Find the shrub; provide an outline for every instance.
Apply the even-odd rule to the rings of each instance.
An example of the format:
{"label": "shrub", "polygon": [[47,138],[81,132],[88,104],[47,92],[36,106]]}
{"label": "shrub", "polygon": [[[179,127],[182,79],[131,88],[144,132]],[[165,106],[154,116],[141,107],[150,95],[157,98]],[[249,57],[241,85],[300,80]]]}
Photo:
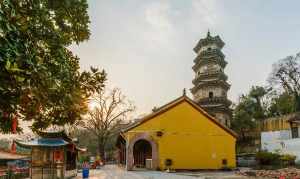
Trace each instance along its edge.
{"label": "shrub", "polygon": [[281,157],[280,155],[276,153],[266,152],[264,151],[260,151],[262,152],[257,152],[256,155],[256,161],[261,165],[270,165],[279,164],[280,162],[280,157]]}
{"label": "shrub", "polygon": [[285,155],[281,155],[280,159],[282,162],[284,166],[291,165],[295,165],[296,156],[288,154],[283,154]]}
{"label": "shrub", "polygon": [[295,165],[296,156],[288,154],[283,154],[281,155],[277,153],[268,152],[264,151],[263,151],[256,153],[256,161],[261,165],[275,165],[288,166]]}

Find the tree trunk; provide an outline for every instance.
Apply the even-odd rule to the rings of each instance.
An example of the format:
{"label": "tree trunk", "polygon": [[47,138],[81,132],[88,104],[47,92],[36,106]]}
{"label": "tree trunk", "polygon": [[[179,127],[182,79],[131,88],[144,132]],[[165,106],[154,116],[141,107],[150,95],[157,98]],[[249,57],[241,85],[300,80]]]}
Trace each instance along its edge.
{"label": "tree trunk", "polygon": [[98,139],[98,151],[101,159],[103,163],[104,165],[105,163],[105,147],[102,140],[100,139]]}
{"label": "tree trunk", "polygon": [[297,94],[295,94],[295,111],[298,112],[300,111],[300,96]]}

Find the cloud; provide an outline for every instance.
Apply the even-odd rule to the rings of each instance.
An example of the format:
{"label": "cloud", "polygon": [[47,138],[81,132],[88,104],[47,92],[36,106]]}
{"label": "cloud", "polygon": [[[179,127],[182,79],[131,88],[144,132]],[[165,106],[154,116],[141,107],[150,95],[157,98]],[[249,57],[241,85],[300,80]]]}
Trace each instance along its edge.
{"label": "cloud", "polygon": [[219,21],[220,23],[220,19],[219,10],[217,6],[217,4],[215,0],[193,0],[191,4],[192,9],[191,12],[194,13],[190,16],[192,17],[192,21],[199,25],[204,26],[212,27],[216,26]]}
{"label": "cloud", "polygon": [[172,22],[172,16],[173,10],[170,5],[171,4],[166,1],[160,1],[156,2],[152,2],[151,4],[147,4],[145,7],[143,16],[145,20],[145,22],[148,28],[147,28],[145,36],[145,39],[148,40],[153,41],[149,44],[158,43],[159,46],[160,45],[165,46],[169,45],[169,43],[170,39],[174,36],[175,32],[175,28]]}

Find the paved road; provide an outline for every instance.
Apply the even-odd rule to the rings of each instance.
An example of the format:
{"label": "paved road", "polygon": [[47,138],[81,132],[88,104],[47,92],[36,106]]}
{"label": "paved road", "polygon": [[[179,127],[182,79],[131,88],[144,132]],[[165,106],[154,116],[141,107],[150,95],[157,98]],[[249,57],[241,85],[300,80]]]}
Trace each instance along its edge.
{"label": "paved road", "polygon": [[[174,173],[169,173],[157,171],[126,171],[126,170],[115,165],[106,165],[100,169],[96,170],[91,170],[89,179],[203,179],[207,178],[214,179],[244,179],[248,177],[246,177],[238,176],[232,172],[213,171],[207,172],[196,172]],[[78,173],[78,177],[75,178],[77,179],[81,179],[82,177],[82,173]]]}
{"label": "paved road", "polygon": [[[97,170],[91,170],[89,179],[195,179],[195,177],[189,176],[177,175],[177,174],[161,172],[157,171],[127,171],[115,165],[107,165]],[[81,179],[82,177],[82,173],[78,173],[78,175],[75,179]]]}

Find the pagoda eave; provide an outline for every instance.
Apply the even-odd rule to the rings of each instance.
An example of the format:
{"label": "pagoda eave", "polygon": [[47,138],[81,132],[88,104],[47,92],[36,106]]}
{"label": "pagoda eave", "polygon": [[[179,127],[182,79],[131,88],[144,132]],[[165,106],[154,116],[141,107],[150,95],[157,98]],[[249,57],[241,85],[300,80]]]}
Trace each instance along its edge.
{"label": "pagoda eave", "polygon": [[227,64],[227,63],[224,59],[220,58],[219,59],[217,58],[206,58],[208,59],[203,59],[196,61],[196,62],[192,67],[193,71],[196,72],[199,68],[200,67],[206,64],[212,63],[216,63],[220,65],[223,68],[225,68]]}
{"label": "pagoda eave", "polygon": [[196,46],[193,48],[194,52],[198,53],[198,52],[201,48],[202,47],[210,44],[214,44],[213,43],[218,45],[219,48],[223,48],[225,44],[221,39],[219,36],[215,36],[215,37],[208,36],[208,37],[204,39],[200,39]]}

